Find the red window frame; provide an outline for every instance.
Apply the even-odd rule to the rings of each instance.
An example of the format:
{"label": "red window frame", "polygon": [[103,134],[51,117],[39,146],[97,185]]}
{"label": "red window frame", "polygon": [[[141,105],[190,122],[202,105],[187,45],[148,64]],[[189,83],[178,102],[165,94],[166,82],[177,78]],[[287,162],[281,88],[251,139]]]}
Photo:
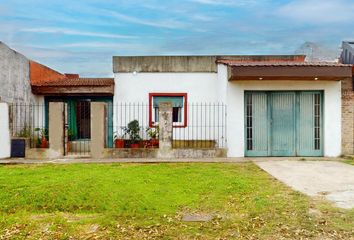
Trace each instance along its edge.
{"label": "red window frame", "polygon": [[183,125],[173,125],[174,128],[186,128],[187,126],[187,103],[187,93],[149,93],[149,125],[150,127],[154,127],[152,120],[152,116],[153,112],[152,107],[153,101],[153,97],[183,97],[184,99],[184,104],[183,109],[184,107],[184,112]]}

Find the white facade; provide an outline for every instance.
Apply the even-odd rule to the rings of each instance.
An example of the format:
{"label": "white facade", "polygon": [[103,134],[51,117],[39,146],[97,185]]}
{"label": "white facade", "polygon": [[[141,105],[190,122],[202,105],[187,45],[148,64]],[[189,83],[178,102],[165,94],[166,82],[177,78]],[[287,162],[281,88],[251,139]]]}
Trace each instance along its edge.
{"label": "white facade", "polygon": [[9,108],[7,103],[1,102],[0,103],[0,135],[1,133],[0,142],[0,159],[10,157],[10,141],[9,122]]}
{"label": "white facade", "polygon": [[341,83],[338,81],[300,81],[296,82],[292,81],[277,81],[248,81],[228,82],[227,93],[228,115],[227,121],[228,131],[228,155],[231,157],[243,157],[245,149],[244,122],[244,92],[251,90],[275,91],[290,90],[323,90],[324,94],[324,109],[323,113],[324,119],[324,155],[327,157],[338,157],[341,153]]}
{"label": "white facade", "polygon": [[210,102],[217,102],[223,100],[218,90],[220,86],[217,73],[115,73],[115,88],[114,103],[123,102],[148,102],[149,93],[188,93],[188,102],[203,102],[201,103]]}
{"label": "white facade", "polygon": [[[202,103],[221,102],[227,104],[227,139],[228,157],[245,157],[244,114],[244,92],[250,90],[276,91],[287,90],[320,90],[324,92],[324,109],[323,113],[324,119],[324,155],[328,157],[335,157],[341,155],[341,83],[337,81],[241,81],[233,82],[228,80],[228,67],[222,64],[218,64],[216,73],[115,73],[115,90],[114,103],[125,102],[148,102],[149,98],[149,93],[188,93],[188,103],[204,102]],[[207,137],[207,133],[203,133],[200,137]],[[118,117],[115,112],[114,119]]]}
{"label": "white facade", "polygon": [[[216,106],[214,112],[214,104],[222,104],[224,100],[220,83],[218,73],[115,73],[115,87],[113,119],[113,126],[119,126],[114,128],[114,132],[118,132],[119,136],[123,131],[119,129],[138,117],[139,123],[143,126],[147,126],[149,121],[148,105],[140,108],[135,105],[141,103],[149,104],[149,93],[187,93],[188,104],[187,127],[179,128],[174,128],[174,140],[186,139],[193,140],[215,140],[219,146],[225,146],[226,131],[225,126],[217,126],[217,121],[226,121],[226,110],[221,107]],[[129,107],[120,107],[120,103],[127,104],[135,104],[134,112],[129,112]],[[143,130],[140,135],[146,137]],[[182,114],[182,120],[184,117],[184,110]],[[199,106],[191,106],[190,104],[197,105]],[[174,124],[178,126],[184,124]],[[198,127],[194,126],[198,123]]]}

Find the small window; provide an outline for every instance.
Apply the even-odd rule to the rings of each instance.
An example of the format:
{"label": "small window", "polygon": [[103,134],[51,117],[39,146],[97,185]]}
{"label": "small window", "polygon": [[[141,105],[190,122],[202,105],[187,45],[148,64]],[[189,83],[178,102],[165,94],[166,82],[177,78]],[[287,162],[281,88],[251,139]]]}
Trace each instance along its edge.
{"label": "small window", "polygon": [[175,93],[171,94],[163,94],[157,93],[159,94],[150,94],[150,101],[151,105],[150,108],[151,108],[150,113],[151,114],[150,119],[150,126],[154,126],[155,124],[159,122],[159,104],[163,102],[171,102],[173,107],[172,112],[173,127],[186,127],[186,123],[187,105],[186,107],[187,95],[185,94],[179,94]]}

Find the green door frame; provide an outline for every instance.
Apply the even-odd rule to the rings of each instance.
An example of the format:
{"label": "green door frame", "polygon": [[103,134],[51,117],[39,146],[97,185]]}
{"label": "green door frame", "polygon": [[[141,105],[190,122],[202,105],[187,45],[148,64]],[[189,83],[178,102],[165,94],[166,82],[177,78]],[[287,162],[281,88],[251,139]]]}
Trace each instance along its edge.
{"label": "green door frame", "polygon": [[[324,136],[324,120],[323,116],[324,100],[324,96],[323,91],[318,91],[303,91],[245,91],[244,94],[244,123],[244,138],[245,148],[244,146],[245,156],[251,156],[249,157],[262,156],[323,156]],[[294,150],[290,150],[285,152],[280,152],[276,153],[272,152],[272,139],[273,129],[271,121],[273,108],[271,99],[274,93],[295,93],[294,110],[294,126],[292,127],[294,132]],[[300,98],[302,94],[319,94],[320,102],[319,110],[320,112],[319,132],[320,136],[319,143],[319,149],[307,149],[301,148],[300,140],[299,138],[300,134],[308,134],[307,137],[312,137],[308,135],[314,134],[314,132],[301,131],[302,129],[300,125]],[[259,140],[259,136],[256,136],[253,128],[252,131],[252,137],[256,140],[253,140],[252,144],[259,143],[265,144],[261,147],[252,145],[252,150],[247,150],[247,105],[247,96],[251,95],[253,94],[262,95],[266,95],[266,104],[260,109],[267,113],[262,115],[263,119],[259,124],[252,118],[252,124],[257,124],[258,128],[267,129],[267,132],[263,131],[264,136],[263,140]],[[313,119],[304,119],[308,123]],[[252,106],[252,111],[258,107]],[[266,110],[262,109],[266,106]],[[258,134],[260,131],[256,129]]]}
{"label": "green door frame", "polygon": [[54,101],[59,102],[63,102],[67,103],[72,102],[76,102],[82,100],[89,100],[92,102],[103,102],[107,103],[108,107],[107,113],[108,119],[107,127],[106,131],[107,139],[106,138],[107,143],[107,147],[111,148],[112,146],[113,148],[113,97],[95,96],[45,96],[45,125],[46,129],[48,129],[49,123],[49,102],[53,102]]}

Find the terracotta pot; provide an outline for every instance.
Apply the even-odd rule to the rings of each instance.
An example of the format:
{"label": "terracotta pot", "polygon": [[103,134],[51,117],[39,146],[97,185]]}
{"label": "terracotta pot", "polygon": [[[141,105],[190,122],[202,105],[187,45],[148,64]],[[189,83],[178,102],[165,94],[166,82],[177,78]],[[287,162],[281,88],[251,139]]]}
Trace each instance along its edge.
{"label": "terracotta pot", "polygon": [[47,148],[48,146],[48,142],[46,138],[44,136],[41,140],[41,148]]}
{"label": "terracotta pot", "polygon": [[135,149],[140,147],[139,143],[132,143],[131,145],[130,143],[130,148],[134,148]]}
{"label": "terracotta pot", "polygon": [[115,148],[124,148],[125,146],[125,140],[123,139],[116,139],[115,142]]}
{"label": "terracotta pot", "polygon": [[71,150],[71,142],[67,142],[67,152],[70,152]]}
{"label": "terracotta pot", "polygon": [[153,139],[150,139],[150,142],[151,146],[156,147],[159,145],[159,140],[155,138],[151,138]]}

